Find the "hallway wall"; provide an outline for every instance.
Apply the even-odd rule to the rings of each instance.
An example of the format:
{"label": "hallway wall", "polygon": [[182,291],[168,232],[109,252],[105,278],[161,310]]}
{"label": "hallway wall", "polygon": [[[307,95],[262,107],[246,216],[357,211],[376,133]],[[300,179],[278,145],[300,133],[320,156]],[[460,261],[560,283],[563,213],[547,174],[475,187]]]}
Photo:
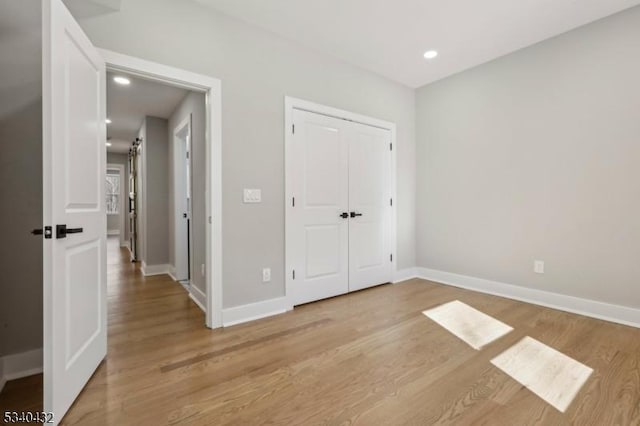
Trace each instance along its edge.
{"label": "hallway wall", "polygon": [[144,170],[142,203],[143,227],[143,245],[142,261],[149,266],[169,265],[169,173],[167,173],[169,160],[168,121],[162,118],[146,116],[140,134],[143,140],[143,166]]}
{"label": "hallway wall", "polygon": [[0,0],[0,27],[2,31],[0,41],[0,183],[0,222],[6,225],[3,230],[3,243],[0,247],[0,269],[2,273],[0,284],[0,357],[43,347],[43,296],[42,237],[30,235],[30,230],[42,227],[42,112],[41,15],[40,2],[35,0]]}

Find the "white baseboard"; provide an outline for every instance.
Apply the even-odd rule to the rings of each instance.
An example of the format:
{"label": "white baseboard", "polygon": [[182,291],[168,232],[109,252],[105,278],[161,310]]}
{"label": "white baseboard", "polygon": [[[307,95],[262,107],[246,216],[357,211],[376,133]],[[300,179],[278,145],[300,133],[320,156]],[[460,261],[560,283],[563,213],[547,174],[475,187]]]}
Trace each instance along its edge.
{"label": "white baseboard", "polygon": [[412,268],[408,268],[396,271],[392,283],[397,283],[411,279],[416,278],[418,278],[418,273],[417,268],[413,267]]}
{"label": "white baseboard", "polygon": [[171,270],[171,266],[167,264],[153,265],[147,265],[144,261],[141,264],[141,271],[144,276],[151,276],[158,275],[169,274]]}
{"label": "white baseboard", "polygon": [[0,359],[0,391],[2,390],[6,382],[42,373],[43,369],[43,349],[37,349],[15,354],[7,355],[1,358]]}
{"label": "white baseboard", "polygon": [[426,280],[507,298],[577,314],[634,327],[640,328],[640,309],[600,302],[588,299],[554,293],[478,278],[425,268],[416,268],[418,277]]}
{"label": "white baseboard", "polygon": [[229,326],[251,321],[279,314],[286,312],[292,309],[292,308],[285,297],[282,297],[254,303],[231,308],[223,309],[222,315],[223,321],[223,326]]}
{"label": "white baseboard", "polygon": [[206,295],[198,288],[191,284],[189,287],[189,296],[200,309],[206,314]]}
{"label": "white baseboard", "polygon": [[120,230],[107,230],[107,235],[110,236],[120,235]]}

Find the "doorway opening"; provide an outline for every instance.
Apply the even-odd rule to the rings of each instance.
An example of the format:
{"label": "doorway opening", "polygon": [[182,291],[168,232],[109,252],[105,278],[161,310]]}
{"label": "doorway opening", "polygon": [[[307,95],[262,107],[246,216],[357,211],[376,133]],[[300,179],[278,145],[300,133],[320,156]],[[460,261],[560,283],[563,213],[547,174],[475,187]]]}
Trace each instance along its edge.
{"label": "doorway opening", "polygon": [[[190,299],[205,312],[207,303],[206,262],[206,136],[206,99],[205,94],[172,85],[162,81],[153,81],[122,71],[107,71],[107,151],[106,196],[108,235],[111,239],[120,234],[119,227],[127,238],[121,238],[129,252],[128,258],[137,266],[131,270],[124,265],[120,270],[145,277],[132,283],[145,283],[144,278],[160,276],[170,277],[185,290],[185,297]],[[128,257],[116,251],[107,250],[110,265]],[[126,189],[128,212],[124,211],[122,200]],[[121,282],[108,280],[108,286],[122,286]],[[129,221],[123,220],[126,212]],[[198,273],[193,273],[196,264]]]}
{"label": "doorway opening", "polygon": [[[102,49],[97,49],[106,64],[107,73],[122,74],[148,82],[153,82],[194,93],[204,98],[204,118],[199,122],[204,124],[204,142],[196,144],[196,119],[192,112],[189,134],[190,180],[190,231],[186,234],[191,236],[188,244],[192,248],[187,254],[187,263],[192,265],[188,270],[191,291],[190,295],[206,313],[205,321],[208,328],[222,327],[222,230],[221,215],[222,211],[221,128],[221,80]],[[149,274],[154,272],[153,264],[142,263],[146,251],[153,250],[145,244],[144,234],[155,232],[148,222],[148,218],[157,213],[153,210],[148,212],[144,210],[150,185],[156,181],[146,171],[148,157],[145,152],[144,135],[139,135],[134,150],[136,176],[132,181],[133,189],[131,207],[135,214],[137,239],[136,258]],[[161,264],[161,270],[175,276],[175,258],[171,258],[169,264]],[[204,171],[204,187],[194,184],[203,180],[194,178],[197,170]],[[204,277],[203,291],[198,294],[199,287],[193,284],[197,277]],[[200,244],[200,239],[204,240],[201,260],[197,259],[197,252],[194,248]],[[172,131],[183,121],[172,122],[168,126],[167,131],[173,139]],[[171,227],[170,246],[175,247],[174,227]],[[174,223],[175,210],[169,208],[169,223]],[[196,212],[205,212],[201,221],[196,216]],[[173,169],[173,162],[167,159],[167,167]],[[175,183],[169,178],[169,184],[172,191]],[[169,148],[173,150],[174,142],[170,141]],[[204,225],[202,229],[196,229],[199,223]],[[174,158],[172,151],[168,158]]]}

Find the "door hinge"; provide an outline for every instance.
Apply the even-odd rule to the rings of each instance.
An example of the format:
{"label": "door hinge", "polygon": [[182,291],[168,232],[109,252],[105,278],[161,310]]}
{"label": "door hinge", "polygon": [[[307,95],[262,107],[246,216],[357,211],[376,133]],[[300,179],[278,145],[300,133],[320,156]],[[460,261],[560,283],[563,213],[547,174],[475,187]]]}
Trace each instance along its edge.
{"label": "door hinge", "polygon": [[295,197],[292,197],[292,207],[295,207]]}
{"label": "door hinge", "polygon": [[295,270],[293,270],[292,273],[292,279],[295,280],[296,274],[295,275]]}
{"label": "door hinge", "polygon": [[393,144],[392,143],[388,144],[390,145],[390,150],[391,152],[393,148]]}
{"label": "door hinge", "polygon": [[186,155],[186,159],[189,159],[189,152],[187,152]]}
{"label": "door hinge", "polygon": [[393,254],[390,254],[390,261],[393,262]]}
{"label": "door hinge", "polygon": [[295,124],[292,124],[292,134],[295,134]]}
{"label": "door hinge", "polygon": [[393,206],[393,200],[391,197],[390,202],[390,206]]}

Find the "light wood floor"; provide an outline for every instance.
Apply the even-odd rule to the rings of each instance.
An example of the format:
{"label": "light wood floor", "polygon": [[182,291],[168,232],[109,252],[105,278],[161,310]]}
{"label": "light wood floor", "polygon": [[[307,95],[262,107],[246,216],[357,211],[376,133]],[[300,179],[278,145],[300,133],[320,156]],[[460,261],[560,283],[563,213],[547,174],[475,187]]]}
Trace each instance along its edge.
{"label": "light wood floor", "polygon": [[[632,328],[419,280],[380,287],[296,308],[293,312],[229,328],[212,331],[204,328],[204,314],[188,299],[182,287],[165,276],[144,278],[123,252],[109,263],[109,354],[65,418],[65,424],[90,425],[157,425],[168,424],[221,425],[296,424],[424,425],[431,424],[544,425],[640,425],[640,330]],[[489,360],[528,335],[595,369],[567,412],[560,413],[492,365]],[[514,327],[514,331],[477,352],[420,313],[424,310],[456,298]]]}

